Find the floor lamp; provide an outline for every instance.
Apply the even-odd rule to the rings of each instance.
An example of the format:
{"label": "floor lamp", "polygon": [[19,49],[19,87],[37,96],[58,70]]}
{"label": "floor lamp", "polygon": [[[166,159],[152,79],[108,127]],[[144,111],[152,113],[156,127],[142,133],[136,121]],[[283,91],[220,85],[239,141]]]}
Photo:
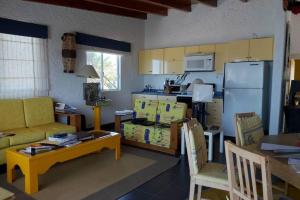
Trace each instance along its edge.
{"label": "floor lamp", "polygon": [[[91,132],[100,132],[101,130],[101,107],[102,101],[101,103],[101,98],[99,98],[99,83],[85,83],[83,84],[84,98],[85,99],[87,105],[93,106],[94,118],[94,130]],[[87,78],[99,79],[100,77],[92,65],[85,65],[77,74],[77,76]]]}
{"label": "floor lamp", "polygon": [[213,87],[212,85],[204,84],[194,84],[193,87],[192,97],[193,107],[193,117],[197,118],[200,123],[202,124],[204,130],[205,128],[206,130],[206,113],[205,109],[207,101],[208,102],[212,102],[213,100]]}

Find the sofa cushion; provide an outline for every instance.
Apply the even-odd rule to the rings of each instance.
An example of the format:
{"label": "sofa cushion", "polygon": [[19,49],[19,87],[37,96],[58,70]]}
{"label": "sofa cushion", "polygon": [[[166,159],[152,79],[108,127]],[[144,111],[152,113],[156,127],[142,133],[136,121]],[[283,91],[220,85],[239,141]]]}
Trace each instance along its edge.
{"label": "sofa cushion", "polygon": [[35,142],[45,139],[45,132],[44,132],[40,130],[35,130],[31,128],[21,128],[17,129],[12,129],[8,130],[16,135],[8,137],[10,142],[10,146],[12,146],[24,144]]}
{"label": "sofa cushion", "polygon": [[150,140],[150,144],[151,144],[167,148],[170,148],[170,132],[170,128],[155,128],[155,130],[154,134],[151,135]]}
{"label": "sofa cushion", "polygon": [[12,99],[3,99],[1,100],[0,101],[0,111],[1,115],[0,126],[0,131],[17,128],[22,128],[26,127],[24,115],[23,101],[22,100]]}
{"label": "sofa cushion", "polygon": [[6,162],[6,150],[11,149],[21,149],[29,145],[27,144],[20,144],[22,145],[18,145],[10,147],[4,149],[0,149],[0,165],[5,164]]}
{"label": "sofa cushion", "polygon": [[0,138],[0,149],[6,148],[10,146],[10,142],[8,137],[2,137],[4,138]]}
{"label": "sofa cushion", "polygon": [[145,126],[132,124],[131,122],[124,122],[126,123],[122,123],[121,128],[123,134],[125,138],[125,139],[140,142],[150,144],[150,139],[152,134],[153,136],[155,130],[154,126]]}
{"label": "sofa cushion", "polygon": [[52,123],[55,121],[54,116],[54,112],[53,101],[51,98],[47,97],[42,97],[40,98],[35,98],[25,99],[23,100],[24,104],[24,107],[25,119],[27,127],[30,127],[42,125]]}
{"label": "sofa cushion", "polygon": [[52,135],[58,133],[72,133],[76,132],[76,128],[73,126],[68,125],[56,122],[48,124],[33,127],[30,129],[42,131],[45,133],[46,137],[47,138]]}
{"label": "sofa cushion", "polygon": [[155,122],[157,109],[158,103],[158,101],[157,100],[141,99],[136,99],[135,102],[134,110],[135,112],[135,117],[138,118],[147,118],[148,122],[149,121]]}
{"label": "sofa cushion", "polygon": [[158,105],[156,121],[160,123],[170,124],[173,121],[184,119],[186,113],[186,109],[187,107],[185,103],[181,103],[168,101],[159,101],[159,105]]}

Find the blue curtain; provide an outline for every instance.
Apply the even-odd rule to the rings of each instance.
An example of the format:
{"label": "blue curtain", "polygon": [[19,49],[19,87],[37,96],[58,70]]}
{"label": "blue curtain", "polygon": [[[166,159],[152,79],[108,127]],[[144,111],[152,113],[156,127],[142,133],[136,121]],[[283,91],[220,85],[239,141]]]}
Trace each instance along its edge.
{"label": "blue curtain", "polygon": [[3,33],[16,35],[33,37],[42,38],[48,38],[48,27],[44,25],[34,24],[35,23],[30,23],[14,20],[4,18],[0,18],[0,33]]}
{"label": "blue curtain", "polygon": [[76,43],[78,44],[96,47],[114,50],[126,52],[131,52],[131,44],[127,42],[119,41],[107,38],[95,36],[77,32],[76,35]]}

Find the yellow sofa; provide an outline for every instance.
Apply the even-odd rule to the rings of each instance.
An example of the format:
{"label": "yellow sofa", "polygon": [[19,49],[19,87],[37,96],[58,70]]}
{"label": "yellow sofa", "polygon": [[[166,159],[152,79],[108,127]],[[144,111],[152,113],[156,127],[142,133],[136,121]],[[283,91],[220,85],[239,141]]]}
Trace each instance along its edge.
{"label": "yellow sofa", "polygon": [[46,139],[50,135],[63,132],[72,133],[76,131],[75,127],[56,122],[55,123],[53,100],[48,97],[40,97],[42,98],[18,99],[0,99],[0,132],[6,133],[10,132],[16,134],[12,136],[0,138],[0,164],[6,163],[5,153],[6,149],[11,148],[20,148],[34,142],[40,141]]}

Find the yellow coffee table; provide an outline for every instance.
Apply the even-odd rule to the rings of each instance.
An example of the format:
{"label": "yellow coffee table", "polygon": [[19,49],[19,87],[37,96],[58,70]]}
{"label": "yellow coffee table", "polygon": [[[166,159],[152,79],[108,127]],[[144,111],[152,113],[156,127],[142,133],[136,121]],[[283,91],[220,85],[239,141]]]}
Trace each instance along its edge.
{"label": "yellow coffee table", "polygon": [[[7,182],[12,183],[15,178],[14,170],[16,165],[18,165],[25,177],[25,192],[29,194],[33,193],[38,192],[38,176],[44,173],[52,166],[56,163],[61,163],[85,155],[95,152],[99,151],[103,148],[107,148],[115,150],[115,159],[119,161],[121,152],[120,147],[120,141],[121,137],[119,133],[111,132],[106,132],[110,134],[108,135],[81,143],[74,146],[62,148],[48,152],[39,154],[33,156],[20,152],[16,149],[10,149],[6,151],[7,167]],[[98,134],[100,134],[106,131],[102,131]]]}

